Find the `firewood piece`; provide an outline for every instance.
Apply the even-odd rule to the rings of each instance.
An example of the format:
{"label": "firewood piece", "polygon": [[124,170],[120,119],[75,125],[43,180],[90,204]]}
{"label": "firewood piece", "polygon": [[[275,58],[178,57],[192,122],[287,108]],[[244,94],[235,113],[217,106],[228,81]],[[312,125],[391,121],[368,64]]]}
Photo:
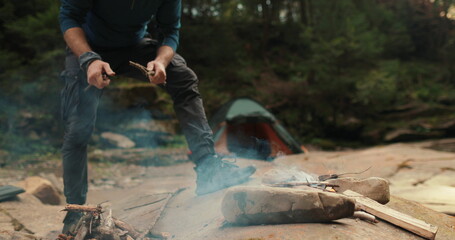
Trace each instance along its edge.
{"label": "firewood piece", "polygon": [[374,223],[376,223],[378,222],[375,217],[376,216],[367,213],[363,211],[355,211],[353,215],[353,218],[358,218],[358,219]]}
{"label": "firewood piece", "polygon": [[73,204],[69,204],[65,206],[65,208],[61,211],[76,212],[80,212],[93,213],[97,213],[99,214],[103,212],[101,206],[90,206]]}
{"label": "firewood piece", "polygon": [[84,240],[88,232],[88,229],[86,225],[84,224],[82,224],[80,228],[79,228],[75,237],[74,240]]}
{"label": "firewood piece", "polygon": [[356,200],[356,204],[361,209],[378,217],[395,225],[405,229],[427,239],[434,239],[438,229],[438,227],[427,223],[423,221],[410,216],[392,209],[366,197],[356,192],[349,190],[345,190],[343,194]]}
{"label": "firewood piece", "polygon": [[107,216],[104,216],[104,218],[101,224],[101,225],[96,228],[96,232],[99,233],[99,237],[96,238],[99,239],[105,239],[120,240],[120,237],[116,231],[114,222],[112,216],[112,211],[110,208],[105,210],[107,210]]}
{"label": "firewood piece", "polygon": [[113,219],[115,226],[122,230],[127,231],[128,231],[128,235],[129,235],[134,239],[138,238],[140,235],[140,233],[130,225],[118,219],[114,218]]}

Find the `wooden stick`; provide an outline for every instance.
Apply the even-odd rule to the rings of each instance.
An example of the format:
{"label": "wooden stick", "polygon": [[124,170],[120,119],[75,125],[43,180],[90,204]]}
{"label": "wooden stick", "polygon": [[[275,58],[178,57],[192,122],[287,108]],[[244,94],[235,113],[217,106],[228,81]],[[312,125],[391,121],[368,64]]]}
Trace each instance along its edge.
{"label": "wooden stick", "polygon": [[328,182],[284,182],[280,183],[270,184],[265,184],[272,187],[284,187],[301,186],[313,186],[311,185],[330,187],[339,187],[339,185],[327,183]]}
{"label": "wooden stick", "polygon": [[78,212],[97,213],[102,213],[102,207],[100,206],[93,206],[81,205],[73,204],[68,204],[62,211],[74,212]]}
{"label": "wooden stick", "polygon": [[147,78],[151,76],[154,76],[155,75],[155,71],[152,70],[152,71],[149,70],[144,66],[138,63],[131,61],[129,61],[130,66],[134,67],[142,72]]}
{"label": "wooden stick", "polygon": [[427,239],[434,239],[438,229],[438,227],[427,223],[423,221],[410,216],[392,209],[375,201],[364,196],[356,192],[349,190],[347,190],[342,193],[347,196],[352,197],[356,200],[356,204],[363,210],[378,217],[395,225],[403,228],[418,235]]}
{"label": "wooden stick", "polygon": [[353,215],[354,218],[358,218],[362,220],[374,223],[376,223],[378,222],[375,217],[376,216],[367,213],[363,211],[355,211]]}
{"label": "wooden stick", "polygon": [[119,228],[124,231],[127,231],[130,236],[135,239],[139,237],[140,235],[140,233],[130,225],[118,219],[114,218],[113,219],[115,226]]}

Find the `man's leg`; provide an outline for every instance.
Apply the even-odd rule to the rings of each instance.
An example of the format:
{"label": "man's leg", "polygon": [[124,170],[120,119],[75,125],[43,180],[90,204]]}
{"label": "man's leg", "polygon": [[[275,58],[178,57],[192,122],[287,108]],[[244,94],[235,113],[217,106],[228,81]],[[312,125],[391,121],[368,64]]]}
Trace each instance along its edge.
{"label": "man's leg", "polygon": [[[61,93],[62,115],[65,125],[65,131],[62,151],[63,163],[64,192],[67,203],[74,204],[85,204],[86,200],[87,187],[87,145],[93,131],[94,127],[99,99],[101,95],[101,91],[93,87],[86,91],[83,90],[87,86],[86,75],[80,70],[77,58],[69,51],[67,53],[65,70],[62,74],[62,77],[65,82],[65,86]],[[78,214],[68,214],[64,221],[65,225],[64,232],[67,232],[68,228],[80,217]]]}
{"label": "man's leg", "polygon": [[[195,73],[187,66],[185,61],[180,55],[176,54],[169,65],[166,69],[167,75],[167,83],[163,87],[172,97],[176,114],[192,154],[191,158],[195,162],[197,175],[197,194],[204,194],[216,191],[230,186],[239,184],[248,180],[249,176],[255,172],[255,168],[251,166],[246,168],[239,168],[233,164],[225,163],[215,155],[214,144],[212,132],[208,124],[203,106],[202,99],[198,90],[198,79]],[[151,41],[145,40],[138,47],[131,59],[144,65],[155,58],[157,46]]]}
{"label": "man's leg", "polygon": [[198,165],[202,159],[215,154],[213,137],[211,128],[209,127],[203,105],[203,102],[198,89],[198,80],[196,74],[189,68],[187,66],[184,60],[180,55],[176,54],[167,69],[167,83],[165,87],[173,99],[174,108],[182,130],[185,136],[190,149],[192,153],[191,156],[193,161]]}
{"label": "man's leg", "polygon": [[[205,157],[215,155],[214,144],[212,136],[212,132],[208,124],[204,110],[201,97],[197,88],[198,80],[196,74],[186,65],[185,61],[180,55],[176,54],[169,65],[166,69],[167,77],[167,81],[166,86],[160,86],[169,93],[173,100],[173,105],[183,133],[185,136],[190,149],[192,153],[192,160],[196,163]],[[142,73],[128,64],[129,60],[140,63],[145,66],[156,57],[157,43],[153,39],[144,38],[138,45],[129,50],[125,50],[115,53],[115,57],[111,52],[106,54],[99,50],[99,52],[103,58],[108,60],[114,66],[113,68],[117,75],[124,75],[144,81],[148,81]],[[120,54],[123,60],[119,61]]]}

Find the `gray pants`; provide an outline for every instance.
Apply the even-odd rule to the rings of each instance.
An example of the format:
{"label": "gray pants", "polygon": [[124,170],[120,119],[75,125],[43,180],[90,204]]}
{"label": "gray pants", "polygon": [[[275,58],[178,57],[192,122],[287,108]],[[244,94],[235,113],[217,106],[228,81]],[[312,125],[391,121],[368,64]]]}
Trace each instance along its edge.
{"label": "gray pants", "polygon": [[[64,177],[64,192],[67,202],[73,204],[84,204],[86,200],[87,186],[87,145],[94,129],[99,101],[103,91],[92,86],[88,91],[84,91],[87,85],[86,74],[80,69],[77,57],[68,50],[65,62],[65,69],[62,73],[65,85],[61,93],[62,115],[65,125],[64,143],[62,148]],[[176,54],[167,68],[167,84],[164,88],[172,97],[175,111],[181,127],[192,153],[192,159],[196,161],[206,156],[214,153],[214,146],[211,129],[208,125],[200,95],[197,87],[198,79],[194,72],[187,66],[185,61],[180,55]],[[117,75],[123,75],[139,79],[146,80],[144,76],[137,70],[129,66],[128,61],[135,61],[145,66],[150,61],[156,57],[157,45],[153,40],[145,38],[137,46],[112,50],[94,49],[97,53],[101,55],[104,61],[109,63],[111,67]]]}

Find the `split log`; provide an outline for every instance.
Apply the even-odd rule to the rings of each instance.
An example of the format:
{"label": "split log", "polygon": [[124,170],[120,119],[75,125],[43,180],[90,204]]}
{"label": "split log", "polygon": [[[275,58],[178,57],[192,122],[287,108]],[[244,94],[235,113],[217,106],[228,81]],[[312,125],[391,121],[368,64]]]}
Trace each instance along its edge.
{"label": "split log", "polygon": [[350,190],[346,190],[343,194],[347,196],[351,197],[356,200],[356,206],[362,210],[372,214],[378,217],[395,225],[403,228],[418,235],[427,239],[434,239],[438,229],[438,227],[427,223],[423,221],[410,216],[392,209],[379,203],[356,192]]}

